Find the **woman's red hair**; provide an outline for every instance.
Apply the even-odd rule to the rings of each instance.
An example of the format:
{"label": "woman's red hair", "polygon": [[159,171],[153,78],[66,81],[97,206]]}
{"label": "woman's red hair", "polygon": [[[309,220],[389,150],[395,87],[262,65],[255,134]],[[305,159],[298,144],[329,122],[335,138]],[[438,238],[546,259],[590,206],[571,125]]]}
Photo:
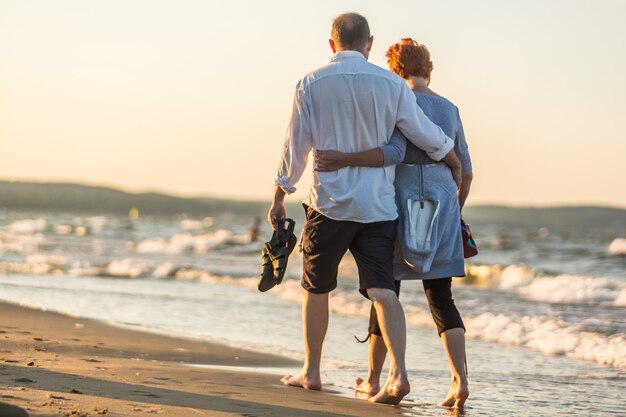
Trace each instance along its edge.
{"label": "woman's red hair", "polygon": [[429,79],[433,68],[433,66],[428,49],[423,45],[418,43],[410,38],[404,38],[399,42],[389,47],[386,53],[390,70],[405,79],[411,76],[416,76]]}

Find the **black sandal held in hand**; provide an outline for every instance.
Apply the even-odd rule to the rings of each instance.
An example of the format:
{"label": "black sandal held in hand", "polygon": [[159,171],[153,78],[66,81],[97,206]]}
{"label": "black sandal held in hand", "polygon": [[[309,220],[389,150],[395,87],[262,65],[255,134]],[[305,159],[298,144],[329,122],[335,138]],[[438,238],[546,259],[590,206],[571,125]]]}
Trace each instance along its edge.
{"label": "black sandal held in hand", "polygon": [[277,222],[276,227],[269,242],[265,243],[262,253],[262,272],[257,285],[259,291],[264,292],[281,283],[286,270],[288,258],[296,246],[297,238],[294,234],[295,221],[291,219],[282,219]]}

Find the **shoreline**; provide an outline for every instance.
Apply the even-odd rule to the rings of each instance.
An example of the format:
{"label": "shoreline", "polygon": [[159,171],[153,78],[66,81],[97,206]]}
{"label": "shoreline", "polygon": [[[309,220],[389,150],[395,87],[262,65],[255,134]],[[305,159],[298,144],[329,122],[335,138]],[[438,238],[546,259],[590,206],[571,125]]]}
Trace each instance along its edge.
{"label": "shoreline", "polygon": [[192,416],[360,416],[401,415],[407,411],[401,407],[370,404],[327,387],[320,393],[282,386],[276,373],[300,367],[300,363],[287,358],[249,351],[203,341],[173,337],[115,326],[96,320],[86,319],[40,310],[0,301],[0,416],[58,416],[89,417],[102,415],[113,416],[143,416],[150,414],[181,417]]}

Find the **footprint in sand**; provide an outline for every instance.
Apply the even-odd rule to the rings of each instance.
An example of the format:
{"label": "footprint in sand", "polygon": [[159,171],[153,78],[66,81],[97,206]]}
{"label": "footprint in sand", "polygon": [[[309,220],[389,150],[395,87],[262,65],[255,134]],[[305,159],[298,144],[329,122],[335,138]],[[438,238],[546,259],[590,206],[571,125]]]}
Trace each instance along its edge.
{"label": "footprint in sand", "polygon": [[159,414],[163,412],[163,410],[159,408],[143,408],[134,406],[136,407],[132,408],[132,411],[138,412],[142,412],[154,414]]}
{"label": "footprint in sand", "polygon": [[160,381],[167,381],[176,384],[182,384],[182,382],[177,380],[165,377],[154,377],[153,379]]}
{"label": "footprint in sand", "polygon": [[65,413],[64,416],[67,417],[88,417],[90,416],[88,412],[82,410],[78,410],[76,409]]}

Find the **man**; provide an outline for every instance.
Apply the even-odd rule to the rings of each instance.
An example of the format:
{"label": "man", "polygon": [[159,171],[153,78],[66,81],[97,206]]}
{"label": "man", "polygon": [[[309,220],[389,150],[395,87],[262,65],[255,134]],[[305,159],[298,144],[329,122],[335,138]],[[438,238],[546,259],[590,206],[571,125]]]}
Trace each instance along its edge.
{"label": "man", "polygon": [[[305,200],[306,218],[301,244],[303,251],[304,269],[302,283],[304,289],[303,314],[305,350],[305,362],[300,375],[283,377],[282,383],[314,390],[321,390],[320,364],[323,344],[328,324],[328,294],[336,287],[339,262],[348,249],[353,254],[359,270],[359,291],[373,302],[379,316],[384,340],[390,354],[390,373],[384,388],[369,401],[397,404],[410,390],[405,363],[406,328],[404,314],[395,292],[392,270],[393,251],[398,217],[394,194],[394,167],[378,168],[348,167],[335,172],[314,172],[313,186]],[[294,192],[296,184],[304,172],[310,150],[332,149],[348,152],[367,150],[388,142],[396,126],[412,142],[429,153],[432,159],[445,161],[455,169],[461,166],[452,149],[454,142],[426,117],[416,104],[415,96],[399,76],[367,62],[373,41],[366,18],[354,13],[346,13],[335,18],[329,42],[334,55],[330,63],[308,74],[297,84],[291,118],[276,181],[274,200],[268,216],[271,224],[286,216],[284,201],[285,194]]]}

